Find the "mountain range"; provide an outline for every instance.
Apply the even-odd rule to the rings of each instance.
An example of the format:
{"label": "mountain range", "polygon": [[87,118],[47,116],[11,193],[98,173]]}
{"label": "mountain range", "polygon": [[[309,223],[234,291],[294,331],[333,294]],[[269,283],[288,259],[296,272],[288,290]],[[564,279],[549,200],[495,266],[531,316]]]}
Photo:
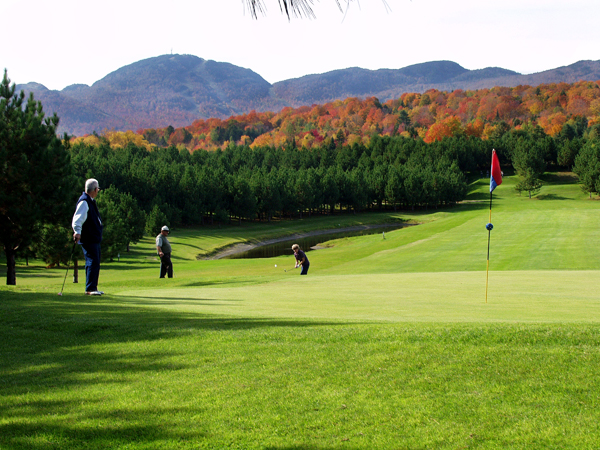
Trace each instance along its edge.
{"label": "mountain range", "polygon": [[452,91],[457,89],[472,90],[501,86],[536,85],[551,83],[600,80],[600,61],[580,61],[571,65],[528,75],[497,67],[469,70],[452,61],[436,61],[417,64],[398,69],[369,70],[356,67],[337,70],[321,74],[308,75],[271,84],[254,71],[228,63],[207,60],[191,55],[164,55],[139,61],[116,70],[90,86],[82,84],[71,85],[58,92],[35,82],[17,85],[17,90],[33,92],[36,99],[42,102],[46,115],[56,112],[60,119],[59,131],[79,136],[106,129],[133,130],[144,128],[183,127],[198,119],[224,118],[256,111],[278,111],[287,106],[296,108],[304,105],[321,104],[350,97],[376,97],[382,102],[399,97],[406,92],[422,93],[430,89]]}

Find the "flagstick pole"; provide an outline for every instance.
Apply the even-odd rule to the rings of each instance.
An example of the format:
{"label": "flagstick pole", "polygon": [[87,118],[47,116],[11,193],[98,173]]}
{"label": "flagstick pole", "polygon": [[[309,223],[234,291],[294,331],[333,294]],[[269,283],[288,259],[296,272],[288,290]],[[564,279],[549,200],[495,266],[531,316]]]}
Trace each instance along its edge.
{"label": "flagstick pole", "polygon": [[[485,298],[487,303],[488,284],[489,264],[489,254],[490,244],[491,230],[488,230],[488,238],[487,257],[486,278],[486,294]],[[492,192],[490,192],[490,206],[489,219],[489,223],[491,223],[491,219],[492,199]]]}

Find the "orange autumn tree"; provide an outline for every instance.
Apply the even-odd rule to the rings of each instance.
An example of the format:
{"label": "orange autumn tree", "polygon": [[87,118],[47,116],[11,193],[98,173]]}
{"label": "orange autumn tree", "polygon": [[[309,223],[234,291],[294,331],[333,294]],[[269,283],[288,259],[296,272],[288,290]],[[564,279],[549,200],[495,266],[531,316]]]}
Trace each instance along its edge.
{"label": "orange autumn tree", "polygon": [[[456,90],[449,92],[432,89],[422,93],[404,93],[399,98],[387,100],[383,105],[376,97],[362,99],[354,97],[294,108],[286,107],[276,112],[256,112],[223,118],[199,119],[188,126],[175,129],[171,127],[137,131],[139,135],[156,137],[148,141],[160,145],[175,145],[193,150],[200,149],[213,150],[231,144],[253,146],[282,146],[293,142],[300,148],[309,148],[333,141],[338,145],[368,142],[374,135],[401,136],[408,138],[422,137],[427,142],[433,142],[448,136],[464,135],[489,139],[500,135],[507,129],[539,126],[550,136],[558,135],[566,123],[576,117],[584,118],[590,126],[600,121],[600,82],[578,82],[573,84],[553,83],[536,86],[497,87],[470,91]],[[94,142],[99,138],[88,136],[87,141]],[[118,145],[119,139],[114,139],[114,145]]]}
{"label": "orange autumn tree", "polygon": [[430,143],[441,140],[445,137],[450,137],[462,135],[464,132],[459,118],[455,116],[449,116],[441,121],[437,122],[430,127],[425,136],[424,140],[426,143]]}

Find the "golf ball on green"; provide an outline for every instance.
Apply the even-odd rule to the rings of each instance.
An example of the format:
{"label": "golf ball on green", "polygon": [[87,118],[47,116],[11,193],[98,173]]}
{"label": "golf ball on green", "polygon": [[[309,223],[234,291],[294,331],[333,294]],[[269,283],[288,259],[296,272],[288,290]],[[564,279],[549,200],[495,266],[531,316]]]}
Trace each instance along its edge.
{"label": "golf ball on green", "polygon": [[275,264],[275,267],[277,267],[277,264]]}

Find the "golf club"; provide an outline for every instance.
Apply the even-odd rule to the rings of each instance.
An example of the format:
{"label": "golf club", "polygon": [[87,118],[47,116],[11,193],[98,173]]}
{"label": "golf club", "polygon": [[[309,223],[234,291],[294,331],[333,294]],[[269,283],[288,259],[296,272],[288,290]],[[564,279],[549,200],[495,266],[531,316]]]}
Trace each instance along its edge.
{"label": "golf club", "polygon": [[77,242],[74,242],[72,249],[71,254],[67,263],[67,267],[65,275],[61,289],[59,293],[57,294],[61,297],[64,289],[64,287],[68,273],[70,263],[73,257],[74,251],[77,244]]}

